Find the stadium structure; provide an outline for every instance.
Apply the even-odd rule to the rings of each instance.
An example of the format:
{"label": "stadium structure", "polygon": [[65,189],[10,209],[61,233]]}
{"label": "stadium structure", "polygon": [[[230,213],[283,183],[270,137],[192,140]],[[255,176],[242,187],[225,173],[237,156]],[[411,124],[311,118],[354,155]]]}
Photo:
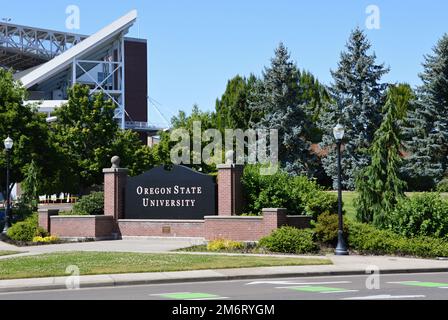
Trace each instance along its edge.
{"label": "stadium structure", "polygon": [[67,102],[67,93],[69,88],[76,84],[89,85],[91,94],[101,91],[117,105],[115,116],[122,129],[130,129],[141,133],[142,138],[155,135],[165,127],[148,122],[148,84],[147,61],[147,41],[143,39],[136,39],[125,36],[137,20],[137,13],[135,9],[91,36],[49,30],[13,24],[6,22],[0,22],[0,67],[11,69],[15,72],[14,77],[21,82],[28,92],[28,103],[38,103],[40,111],[50,116],[55,109]]}

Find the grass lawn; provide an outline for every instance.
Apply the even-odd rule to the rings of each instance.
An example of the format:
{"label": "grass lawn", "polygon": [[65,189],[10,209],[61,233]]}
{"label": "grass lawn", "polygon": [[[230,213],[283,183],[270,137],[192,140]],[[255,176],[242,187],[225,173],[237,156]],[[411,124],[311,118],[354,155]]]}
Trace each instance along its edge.
{"label": "grass lawn", "polygon": [[323,265],[333,264],[329,259],[307,258],[291,258],[236,256],[209,255],[167,254],[110,253],[88,252],[74,252],[72,253],[57,253],[26,257],[12,258],[0,261],[0,279],[17,279],[59,276],[68,276],[65,272],[67,267],[73,265],[78,266],[81,275],[113,274],[132,273],[159,272],[238,268],[278,266]]}
{"label": "grass lawn", "polygon": [[4,256],[17,254],[21,252],[11,251],[0,251],[0,256]]}
{"label": "grass lawn", "polygon": [[[354,206],[354,199],[356,198],[357,194],[356,192],[343,192],[343,197],[344,209],[346,213],[346,217],[349,219],[355,219],[356,215],[356,212]],[[422,193],[416,192],[412,193],[407,193],[406,195],[410,197],[412,197],[420,194]],[[441,194],[443,198],[448,199],[448,193],[443,193]],[[333,193],[337,195],[337,192],[331,192]]]}

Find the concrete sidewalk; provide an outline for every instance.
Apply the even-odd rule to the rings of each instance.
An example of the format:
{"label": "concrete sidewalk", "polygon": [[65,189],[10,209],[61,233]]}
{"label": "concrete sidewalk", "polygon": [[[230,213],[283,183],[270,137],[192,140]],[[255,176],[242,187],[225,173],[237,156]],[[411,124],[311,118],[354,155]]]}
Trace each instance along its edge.
{"label": "concrete sidewalk", "polygon": [[[247,279],[283,278],[314,276],[349,275],[367,275],[367,271],[377,267],[382,274],[401,273],[419,273],[448,272],[448,261],[392,257],[352,256],[341,257],[333,256],[322,257],[332,260],[333,265],[276,267],[252,268],[171,272],[109,275],[83,276],[79,278],[81,288],[104,287],[169,283],[216,281]],[[154,244],[160,241],[164,243],[163,247],[173,247],[182,245],[191,240],[161,240],[153,239],[144,243],[140,240],[128,240],[121,243],[116,241],[109,244],[102,242],[88,244],[71,244],[66,247],[57,247],[57,250],[51,252],[60,252],[62,248],[78,251],[97,251],[113,246],[106,251],[125,252],[151,252],[155,248],[162,249]],[[0,281],[0,292],[15,292],[40,290],[67,289],[67,282],[74,280],[66,277],[53,277],[51,278],[8,280]],[[40,254],[50,252],[50,245],[42,252],[42,248],[26,254]],[[301,256],[301,258],[320,258],[315,256]]]}
{"label": "concrete sidewalk", "polygon": [[[89,252],[121,252],[144,253],[156,253],[167,252],[205,243],[204,239],[196,238],[158,238],[136,239],[129,238],[124,240],[114,241],[84,242],[78,242],[50,245],[23,247],[17,247],[0,241],[0,251],[16,251],[21,253],[13,256],[15,257],[35,255],[59,252],[78,252],[82,251]],[[11,258],[11,256],[2,256],[0,260]]]}

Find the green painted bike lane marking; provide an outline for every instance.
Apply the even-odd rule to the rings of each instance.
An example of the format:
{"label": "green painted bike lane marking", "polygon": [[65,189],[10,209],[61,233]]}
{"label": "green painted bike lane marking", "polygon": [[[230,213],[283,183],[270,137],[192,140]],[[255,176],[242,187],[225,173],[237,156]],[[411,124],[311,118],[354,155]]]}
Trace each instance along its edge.
{"label": "green painted bike lane marking", "polygon": [[448,283],[443,283],[429,282],[411,281],[406,281],[404,282],[392,282],[395,284],[399,284],[409,286],[423,287],[430,288],[446,288],[448,287]]}
{"label": "green painted bike lane marking", "polygon": [[284,287],[281,289],[286,289],[303,292],[318,293],[339,293],[352,292],[356,290],[350,290],[342,288],[338,288],[321,286],[302,286],[298,287]]}
{"label": "green painted bike lane marking", "polygon": [[183,300],[204,299],[217,299],[222,298],[216,295],[204,293],[196,293],[187,292],[183,293],[173,293],[161,294],[151,295],[154,296],[158,296],[164,298],[178,300]]}

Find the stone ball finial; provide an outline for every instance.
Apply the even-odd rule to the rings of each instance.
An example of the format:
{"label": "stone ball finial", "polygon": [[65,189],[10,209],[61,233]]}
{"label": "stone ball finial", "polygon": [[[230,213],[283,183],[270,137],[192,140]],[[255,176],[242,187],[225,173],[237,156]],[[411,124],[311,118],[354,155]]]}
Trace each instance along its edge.
{"label": "stone ball finial", "polygon": [[120,164],[121,160],[120,157],[116,156],[115,156],[113,157],[112,157],[111,161],[112,165],[112,169],[116,169],[120,168]]}
{"label": "stone ball finial", "polygon": [[234,156],[235,154],[233,150],[229,150],[231,151],[226,152],[225,159],[226,157],[226,164],[234,164]]}

